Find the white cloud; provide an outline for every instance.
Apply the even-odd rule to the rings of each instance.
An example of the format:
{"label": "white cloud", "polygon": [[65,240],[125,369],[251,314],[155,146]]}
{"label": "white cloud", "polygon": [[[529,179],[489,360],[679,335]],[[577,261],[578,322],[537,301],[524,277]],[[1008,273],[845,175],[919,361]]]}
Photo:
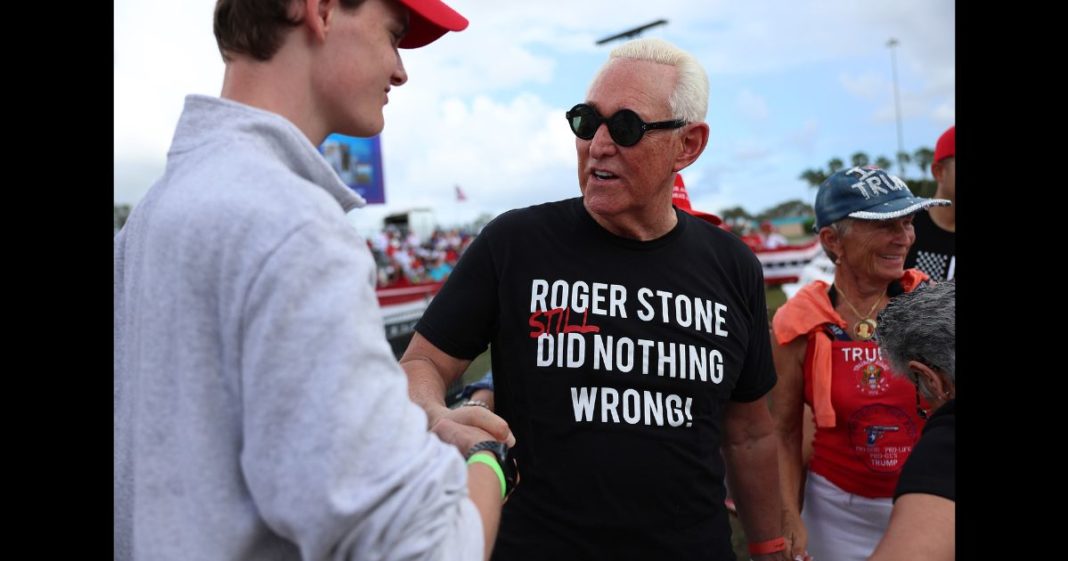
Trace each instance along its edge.
{"label": "white cloud", "polygon": [[[382,136],[385,172],[389,187],[387,197],[392,206],[427,206],[435,208],[440,220],[451,223],[473,218],[482,211],[495,214],[516,207],[578,195],[575,165],[574,137],[563,123],[564,108],[550,106],[536,96],[525,94],[502,103],[483,95],[470,99],[453,97],[438,99],[423,92],[395,99],[387,116],[388,125]],[[455,203],[454,185],[460,185],[469,200],[464,203]]]}
{"label": "white cloud", "polygon": [[114,157],[115,179],[114,195],[117,202],[134,204],[141,198],[151,182],[162,173],[166,154],[186,96],[189,92],[217,95],[221,89],[223,65],[214,40],[211,23],[214,2],[204,0],[181,2],[140,2],[127,0],[117,2],[115,8],[114,85]]}
{"label": "white cloud", "polygon": [[955,123],[955,102],[951,99],[946,102],[937,105],[932,112],[932,119],[936,122],[944,125],[947,127]]}
{"label": "white cloud", "polygon": [[[662,17],[670,22],[644,34],[667,39],[693,52],[709,71],[714,93],[721,84],[733,83],[726,99],[746,121],[742,125],[714,123],[712,144],[704,156],[685,172],[697,207],[707,211],[740,203],[757,210],[775,204],[779,195],[795,198],[799,171],[859,148],[875,153],[887,151],[880,146],[854,146],[849,132],[811,108],[817,100],[842,93],[812,85],[834,86],[834,79],[812,74],[812,67],[829,68],[843,88],[872,103],[849,109],[852,122],[886,122],[894,120],[887,38],[900,40],[896,51],[906,133],[935,137],[955,119],[954,2],[949,0],[796,1],[662,0],[654,3],[613,0],[549,0],[504,4],[482,0],[447,0],[472,21],[468,30],[446,37],[429,48],[402,52],[411,81],[391,93],[383,139],[388,204],[357,211],[353,220],[360,223],[406,206],[433,205],[443,221],[576,195],[574,139],[563,123],[564,98],[579,97],[613,45],[594,46],[594,40]],[[115,4],[115,197],[118,202],[135,202],[159,173],[186,93],[219,94],[223,68],[211,31],[212,0],[188,0],[180,4],[149,0],[117,0]],[[452,187],[461,184],[469,201],[456,204]]]}
{"label": "white cloud", "polygon": [[508,42],[497,34],[483,34],[462,32],[442,42],[443,49],[432,48],[401,52],[411,80],[402,89],[429,88],[447,95],[474,95],[546,83],[555,70],[556,61],[545,56],[535,54],[523,44]]}

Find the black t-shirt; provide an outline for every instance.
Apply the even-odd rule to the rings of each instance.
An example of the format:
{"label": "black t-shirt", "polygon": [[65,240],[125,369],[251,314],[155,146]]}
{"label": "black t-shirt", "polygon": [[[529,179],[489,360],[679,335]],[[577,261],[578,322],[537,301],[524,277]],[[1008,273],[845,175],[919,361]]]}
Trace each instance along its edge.
{"label": "black t-shirt", "polygon": [[906,258],[904,268],[918,268],[927,274],[935,281],[949,280],[955,278],[955,233],[944,230],[937,226],[932,220],[928,212],[918,212],[915,217],[913,222],[916,239]]}
{"label": "black t-shirt", "polygon": [[762,270],[754,254],[734,235],[678,211],[679,225],[661,238],[646,242],[617,237],[598,226],[577,198],[507,212],[489,224],[471,245],[415,329],[444,352],[458,358],[473,359],[491,343],[496,409],[514,431],[521,483],[505,507],[493,559],[732,559],[729,527],[724,507],[723,460],[719,452],[724,408],[728,400],[747,402],[763,396],[774,384]]}
{"label": "black t-shirt", "polygon": [[903,467],[895,492],[894,499],[909,493],[922,493],[940,496],[955,501],[955,399],[951,399],[938,408],[925,425],[920,438]]}

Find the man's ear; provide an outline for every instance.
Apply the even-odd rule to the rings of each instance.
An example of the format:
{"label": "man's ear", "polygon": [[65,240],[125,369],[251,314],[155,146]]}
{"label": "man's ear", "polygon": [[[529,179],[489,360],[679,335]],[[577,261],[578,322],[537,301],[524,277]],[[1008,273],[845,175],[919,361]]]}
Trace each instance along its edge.
{"label": "man's ear", "polygon": [[947,395],[947,389],[940,376],[931,368],[927,365],[917,360],[912,360],[908,362],[908,368],[918,376],[918,383],[925,383],[929,391],[935,396],[941,398]]}
{"label": "man's ear", "polygon": [[682,145],[682,149],[675,159],[674,167],[674,171],[678,172],[692,164],[703,152],[708,142],[710,131],[709,127],[707,123],[702,122],[686,125],[685,131],[680,134],[680,141]]}
{"label": "man's ear", "polygon": [[299,10],[299,16],[302,23],[314,36],[320,39],[324,39],[332,23],[333,15],[337,4],[337,0],[301,0],[294,4],[294,9]]}
{"label": "man's ear", "polygon": [[937,162],[931,163],[931,170],[932,176],[937,180],[939,175],[942,171],[943,166],[941,161]]}

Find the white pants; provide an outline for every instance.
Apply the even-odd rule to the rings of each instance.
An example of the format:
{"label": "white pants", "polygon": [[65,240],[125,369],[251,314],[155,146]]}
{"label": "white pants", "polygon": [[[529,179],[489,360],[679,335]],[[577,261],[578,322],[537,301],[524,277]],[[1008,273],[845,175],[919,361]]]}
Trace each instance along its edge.
{"label": "white pants", "polygon": [[848,493],[818,474],[807,472],[802,519],[807,530],[809,554],[817,561],[865,561],[871,554],[885,532],[888,525],[892,506],[892,498],[880,498],[874,499]]}

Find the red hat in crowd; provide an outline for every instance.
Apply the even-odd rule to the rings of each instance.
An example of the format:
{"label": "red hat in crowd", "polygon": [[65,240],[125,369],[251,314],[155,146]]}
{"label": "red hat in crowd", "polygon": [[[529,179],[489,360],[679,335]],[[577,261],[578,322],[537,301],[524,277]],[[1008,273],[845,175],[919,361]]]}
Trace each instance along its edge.
{"label": "red hat in crowd", "polygon": [[398,0],[409,9],[409,30],[398,46],[402,48],[418,48],[426,45],[436,40],[449,31],[459,32],[465,29],[469,23],[467,19],[450,7],[439,0]]}
{"label": "red hat in crowd", "polygon": [[673,187],[672,196],[672,204],[684,212],[705,220],[714,225],[718,226],[722,223],[722,219],[716,215],[699,211],[693,210],[681,174],[676,174]]}
{"label": "red hat in crowd", "polygon": [[953,125],[942,134],[937,141],[932,165],[946,158],[955,156],[955,125]]}

